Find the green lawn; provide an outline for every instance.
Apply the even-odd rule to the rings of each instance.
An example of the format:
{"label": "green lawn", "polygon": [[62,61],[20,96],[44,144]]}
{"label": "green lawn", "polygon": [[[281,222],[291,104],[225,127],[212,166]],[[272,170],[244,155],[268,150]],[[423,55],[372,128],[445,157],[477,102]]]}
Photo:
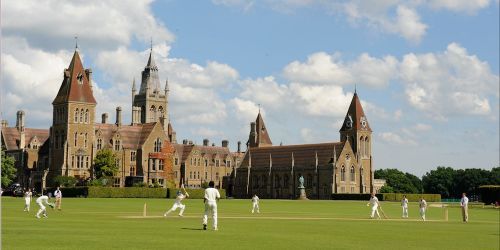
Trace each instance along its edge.
{"label": "green lawn", "polygon": [[[2,209],[1,225],[2,249],[261,249],[499,249],[500,210],[492,208],[470,208],[470,222],[465,224],[460,221],[460,208],[449,208],[449,221],[444,221],[443,208],[429,207],[426,223],[418,220],[417,203],[410,204],[410,218],[406,220],[400,219],[401,213],[398,203],[383,202],[383,208],[390,220],[369,220],[368,215],[370,211],[365,202],[349,201],[311,201],[261,200],[261,213],[252,215],[250,200],[222,200],[219,204],[219,231],[210,230],[211,219],[207,231],[201,231],[201,217],[204,209],[202,200],[186,200],[185,218],[176,217],[177,213],[166,219],[160,215],[174,203],[169,199],[106,199],[64,198],[61,211],[48,209],[48,219],[38,219],[34,216],[39,207],[33,202],[29,213],[23,212],[23,198],[2,197],[1,203]],[[144,203],[147,203],[147,217],[142,217]]]}

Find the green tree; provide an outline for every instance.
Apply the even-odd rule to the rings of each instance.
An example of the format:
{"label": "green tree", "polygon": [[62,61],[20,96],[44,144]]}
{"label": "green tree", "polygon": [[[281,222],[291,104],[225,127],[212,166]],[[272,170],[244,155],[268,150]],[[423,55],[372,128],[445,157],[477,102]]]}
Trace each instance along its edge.
{"label": "green tree", "polygon": [[67,187],[73,187],[76,185],[77,181],[77,180],[75,177],[71,176],[56,176],[53,181],[56,186]]}
{"label": "green tree", "polygon": [[391,187],[387,185],[385,185],[381,187],[379,191],[381,193],[394,193],[394,189]]}
{"label": "green tree", "polygon": [[420,193],[422,189],[421,188],[421,181],[415,176],[408,173],[404,173],[397,169],[379,169],[381,170],[376,170],[374,174],[375,178],[380,179],[385,179],[388,187],[392,187],[394,192],[399,193]]}
{"label": "green tree", "polygon": [[96,177],[99,179],[102,177],[111,177],[115,175],[118,171],[118,167],[116,163],[116,159],[115,155],[113,151],[109,149],[103,149],[97,153],[95,158],[94,161],[94,169]]}
{"label": "green tree", "polygon": [[1,151],[1,186],[6,187],[12,183],[16,175],[17,170],[15,167],[15,160],[13,157],[5,155],[4,151]]}
{"label": "green tree", "polygon": [[455,171],[453,168],[440,166],[436,170],[432,170],[424,175],[422,179],[423,186],[425,193],[429,193],[440,194],[444,198],[449,198],[453,194]]}

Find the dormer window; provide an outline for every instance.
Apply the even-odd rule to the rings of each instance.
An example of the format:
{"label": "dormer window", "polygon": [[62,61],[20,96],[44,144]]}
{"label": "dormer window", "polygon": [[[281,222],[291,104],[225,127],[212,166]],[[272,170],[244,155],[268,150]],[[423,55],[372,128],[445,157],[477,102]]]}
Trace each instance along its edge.
{"label": "dormer window", "polygon": [[83,76],[81,72],[77,75],[76,79],[77,78],[78,85],[79,83],[80,85],[83,84]]}

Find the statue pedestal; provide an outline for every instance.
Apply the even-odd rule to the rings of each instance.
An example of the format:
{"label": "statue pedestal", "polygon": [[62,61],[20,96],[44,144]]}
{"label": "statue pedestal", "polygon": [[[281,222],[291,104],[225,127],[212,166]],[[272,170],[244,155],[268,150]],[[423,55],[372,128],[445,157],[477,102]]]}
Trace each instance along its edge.
{"label": "statue pedestal", "polygon": [[298,200],[309,200],[306,195],[305,188],[301,188],[299,187],[300,194]]}

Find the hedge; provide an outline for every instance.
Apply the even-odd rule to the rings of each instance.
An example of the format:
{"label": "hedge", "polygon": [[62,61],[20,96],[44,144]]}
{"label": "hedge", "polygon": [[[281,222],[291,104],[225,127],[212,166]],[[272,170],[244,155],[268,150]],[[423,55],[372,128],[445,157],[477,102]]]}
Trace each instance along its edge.
{"label": "hedge", "polygon": [[480,186],[479,189],[481,196],[481,201],[485,203],[486,204],[491,204],[496,202],[500,202],[500,185],[482,185],[484,186]]}
{"label": "hedge", "polygon": [[[188,192],[190,200],[191,199],[203,199],[204,197],[204,193],[205,189],[186,189],[187,193]],[[176,197],[176,193],[178,189],[174,189],[169,192],[169,198],[174,198]],[[221,199],[225,199],[226,198],[226,194],[225,189],[218,189],[221,196]]]}
{"label": "hedge", "polygon": [[[338,193],[336,194],[332,194],[331,197],[332,200],[368,200],[371,198],[371,194],[365,194],[347,193]],[[376,194],[380,201],[382,198],[381,194]]]}
{"label": "hedge", "polygon": [[441,202],[441,195],[439,194],[412,194],[392,193],[384,193],[380,195],[382,195],[382,199],[379,198],[379,200],[384,201],[401,201],[404,194],[405,195],[409,202],[414,202],[419,201],[422,196],[427,202]]}
{"label": "hedge", "polygon": [[[175,198],[178,189],[152,188],[144,187],[127,187],[123,188],[115,187],[109,187],[90,186],[86,187],[82,187],[60,188],[63,197],[77,197],[100,198]],[[189,194],[189,198],[194,199],[204,199],[204,189],[185,189]],[[226,198],[226,193],[224,189],[219,189],[222,199]],[[46,190],[53,194],[56,188],[50,188]]]}

